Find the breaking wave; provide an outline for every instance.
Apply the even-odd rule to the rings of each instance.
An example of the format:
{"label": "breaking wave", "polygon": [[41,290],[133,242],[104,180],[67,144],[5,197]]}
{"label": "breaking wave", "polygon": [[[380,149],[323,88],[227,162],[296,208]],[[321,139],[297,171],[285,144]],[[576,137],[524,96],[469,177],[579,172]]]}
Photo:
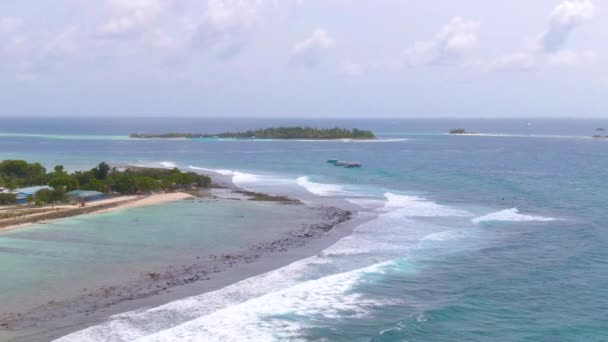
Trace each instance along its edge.
{"label": "breaking wave", "polygon": [[521,214],[517,208],[508,209],[492,213],[482,216],[473,219],[472,222],[478,224],[482,222],[499,221],[509,221],[513,222],[532,221],[541,221],[545,222],[557,220],[555,218],[529,215]]}

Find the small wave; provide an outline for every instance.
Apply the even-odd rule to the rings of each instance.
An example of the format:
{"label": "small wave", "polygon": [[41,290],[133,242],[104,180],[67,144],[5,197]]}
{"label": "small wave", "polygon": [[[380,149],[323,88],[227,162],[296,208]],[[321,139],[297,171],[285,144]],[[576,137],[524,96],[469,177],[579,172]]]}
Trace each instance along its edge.
{"label": "small wave", "polygon": [[440,242],[445,241],[449,241],[459,239],[464,237],[467,236],[467,232],[460,230],[445,230],[447,231],[443,231],[436,233],[430,234],[426,236],[421,240],[424,241],[436,241]]}
{"label": "small wave", "polygon": [[318,196],[324,197],[339,196],[363,196],[363,194],[359,194],[353,191],[349,191],[343,185],[333,184],[320,183],[311,181],[309,177],[305,176],[296,179],[296,183],[300,186],[304,188],[308,191]]}
{"label": "small wave", "polygon": [[177,164],[175,162],[169,161],[162,161],[164,162],[160,162],[159,164],[166,168],[168,168],[172,169],[177,167]]}
{"label": "small wave", "polygon": [[236,184],[245,184],[258,183],[262,182],[266,179],[267,181],[268,177],[266,177],[250,173],[247,173],[235,171],[233,173],[233,182]]}
{"label": "small wave", "polygon": [[466,211],[442,205],[436,203],[417,196],[402,195],[394,194],[389,192],[385,194],[387,200],[385,206],[379,209],[381,211],[393,211],[398,210],[400,213],[410,217],[428,217],[451,216],[468,216],[471,214]]}
{"label": "small wave", "polygon": [[214,169],[204,168],[193,166],[189,166],[189,168],[194,170],[211,172],[219,174],[225,176],[234,176],[235,172],[236,171],[224,169]]}
{"label": "small wave", "polygon": [[278,188],[293,185],[294,180],[271,175],[264,175],[235,171],[233,173],[232,182],[236,185],[246,190],[253,191],[267,192],[274,193]]}
{"label": "small wave", "polygon": [[380,199],[364,198],[349,198],[345,200],[360,207],[364,209],[378,209],[384,206],[385,205],[385,201]]}
{"label": "small wave", "polygon": [[512,208],[492,213],[472,219],[472,223],[478,224],[482,222],[497,221],[509,221],[513,222],[532,221],[540,221],[545,222],[557,220],[555,218],[529,215],[520,214],[518,208]]}
{"label": "small wave", "polygon": [[171,161],[162,161],[158,162],[146,162],[129,164],[129,165],[137,167],[146,168],[162,168],[171,169],[178,168],[177,164],[175,162]]}

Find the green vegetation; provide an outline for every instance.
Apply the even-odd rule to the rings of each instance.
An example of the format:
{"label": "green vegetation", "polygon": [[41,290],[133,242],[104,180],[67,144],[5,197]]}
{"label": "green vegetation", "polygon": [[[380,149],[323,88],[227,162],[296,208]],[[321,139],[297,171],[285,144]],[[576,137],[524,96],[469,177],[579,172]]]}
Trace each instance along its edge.
{"label": "green vegetation", "polygon": [[16,194],[6,193],[0,193],[0,205],[12,205],[17,203],[17,199]]}
{"label": "green vegetation", "polygon": [[32,198],[35,202],[36,205],[40,206],[44,204],[51,203],[64,202],[68,201],[67,191],[66,193],[65,187],[57,187],[53,189],[42,189],[36,192]]}
{"label": "green vegetation", "polygon": [[342,139],[347,139],[368,140],[377,138],[373,132],[366,130],[352,129],[352,130],[336,128],[327,129],[323,129],[308,127],[279,127],[256,130],[251,130],[240,132],[227,132],[216,134],[169,133],[163,134],[130,134],[130,138],[160,138],[164,139],[179,138],[195,139],[202,138],[223,138],[246,139],[300,139],[319,140]]}
{"label": "green vegetation", "polygon": [[[38,163],[30,163],[20,160],[5,160],[0,163],[0,186],[12,189],[24,187],[44,185],[48,184],[53,190],[46,189],[38,191],[30,200],[39,203],[61,202],[67,199],[66,193],[74,189],[90,190],[113,194],[127,194],[146,193],[158,190],[172,190],[189,189],[193,186],[200,187],[208,187],[212,181],[209,177],[191,172],[183,172],[177,169],[168,170],[162,169],[132,168],[122,171],[110,167],[107,163],[103,162],[96,167],[88,171],[79,171],[69,174],[65,172],[63,166],[56,166],[53,171],[47,173],[45,168]],[[12,204],[16,202],[15,194],[0,194],[0,204]]]}
{"label": "green vegetation", "polygon": [[33,185],[43,185],[47,180],[46,170],[40,163],[34,163],[30,164],[22,160],[5,160],[0,163],[0,186],[3,186],[7,188],[15,188]]}

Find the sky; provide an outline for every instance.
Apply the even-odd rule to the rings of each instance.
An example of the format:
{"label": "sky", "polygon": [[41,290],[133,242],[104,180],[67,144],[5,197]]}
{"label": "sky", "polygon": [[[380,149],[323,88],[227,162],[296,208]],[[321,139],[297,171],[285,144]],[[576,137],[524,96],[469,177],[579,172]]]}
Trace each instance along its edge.
{"label": "sky", "polygon": [[100,117],[157,116],[166,117],[482,117],[608,117],[608,0],[270,0],[4,0],[0,2],[0,118],[53,116]]}

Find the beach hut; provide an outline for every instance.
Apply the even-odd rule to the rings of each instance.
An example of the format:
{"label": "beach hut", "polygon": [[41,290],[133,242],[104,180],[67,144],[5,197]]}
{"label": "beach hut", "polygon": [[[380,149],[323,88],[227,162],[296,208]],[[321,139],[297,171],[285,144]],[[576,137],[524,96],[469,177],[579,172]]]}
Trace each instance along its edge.
{"label": "beach hut", "polygon": [[79,202],[90,202],[95,201],[102,200],[107,198],[107,195],[103,193],[95,191],[78,190],[74,190],[67,193],[68,196],[73,200]]}
{"label": "beach hut", "polygon": [[27,203],[27,200],[29,196],[33,196],[39,191],[45,189],[49,190],[53,190],[53,188],[49,186],[33,186],[35,187],[30,187],[17,189],[12,192],[16,195],[18,204],[23,204]]}

